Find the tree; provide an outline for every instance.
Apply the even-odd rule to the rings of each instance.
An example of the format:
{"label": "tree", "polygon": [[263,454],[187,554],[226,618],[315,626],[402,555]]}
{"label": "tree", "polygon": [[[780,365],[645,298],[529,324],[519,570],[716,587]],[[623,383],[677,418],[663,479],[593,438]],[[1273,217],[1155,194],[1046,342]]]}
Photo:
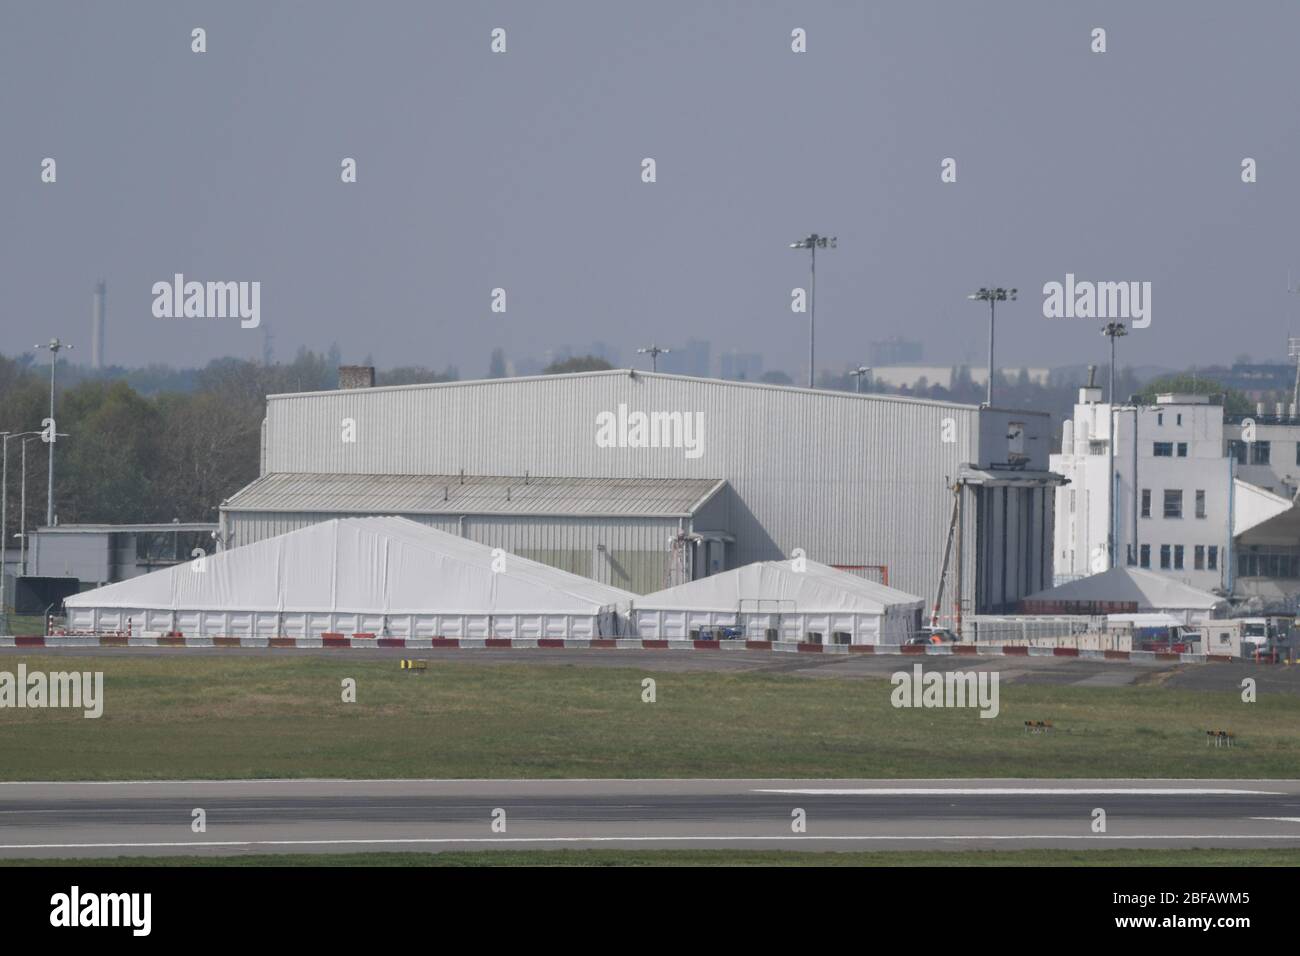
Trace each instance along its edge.
{"label": "tree", "polygon": [[450,365],[442,372],[437,372],[422,366],[404,366],[376,372],[376,385],[383,386],[390,386],[458,381],[459,377],[456,367]]}
{"label": "tree", "polygon": [[1221,398],[1226,413],[1232,415],[1250,414],[1253,410],[1253,405],[1244,394],[1234,389],[1226,388],[1213,380],[1187,374],[1176,374],[1155,379],[1147,383],[1138,394],[1143,403],[1154,404],[1157,394],[1170,393],[1205,395]]}
{"label": "tree", "polygon": [[157,495],[155,482],[162,465],[162,418],[153,402],[140,396],[127,383],[86,382],[62,394],[58,418],[60,432],[67,432],[69,437],[58,442],[56,512],[61,522],[93,522],[122,523],[166,519],[167,495]]}
{"label": "tree", "polygon": [[762,373],[759,380],[761,383],[780,385],[790,385],[794,382],[787,373],[779,370],[769,370]]}
{"label": "tree", "polygon": [[165,505],[161,519],[178,518],[183,521],[210,521],[215,519],[219,503],[258,477],[260,446],[260,415],[249,415],[246,410],[228,402],[217,392],[203,392],[195,395],[166,395],[159,399],[158,406],[163,422],[163,455],[156,479]]}
{"label": "tree", "polygon": [[502,378],[506,377],[506,363],[503,349],[499,348],[494,348],[491,354],[488,375],[489,378]]}
{"label": "tree", "polygon": [[609,370],[614,368],[607,360],[591,355],[584,355],[570,358],[559,362],[555,362],[549,365],[543,370],[542,374],[563,374],[580,372]]}

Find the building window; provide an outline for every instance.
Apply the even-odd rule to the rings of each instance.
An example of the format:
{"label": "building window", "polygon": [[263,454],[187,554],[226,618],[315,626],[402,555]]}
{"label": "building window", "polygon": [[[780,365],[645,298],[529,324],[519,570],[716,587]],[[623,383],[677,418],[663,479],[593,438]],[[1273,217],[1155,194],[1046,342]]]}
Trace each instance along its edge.
{"label": "building window", "polygon": [[1184,568],[1184,546],[1178,545],[1174,547],[1174,569],[1181,570]]}
{"label": "building window", "polygon": [[1182,518],[1182,504],[1183,494],[1181,490],[1170,490],[1166,489],[1164,492],[1163,505],[1163,518]]}
{"label": "building window", "polygon": [[1182,414],[1180,413],[1176,415],[1176,424],[1181,427],[1182,424]]}
{"label": "building window", "polygon": [[1258,465],[1266,465],[1270,464],[1271,448],[1270,441],[1255,441],[1251,447],[1251,463]]}
{"label": "building window", "polygon": [[1160,565],[1161,569],[1169,569],[1171,562],[1171,549],[1169,545],[1160,545]]}
{"label": "building window", "polygon": [[1157,413],[1157,425],[1162,427],[1163,423],[1163,413]]}
{"label": "building window", "polygon": [[1217,570],[1218,566],[1218,546],[1208,546],[1207,566],[1208,570]]}
{"label": "building window", "polygon": [[1247,550],[1238,552],[1238,576],[1243,577],[1260,577],[1290,579],[1300,578],[1300,548],[1252,546]]}
{"label": "building window", "polygon": [[1188,457],[1188,444],[1185,442],[1179,442],[1177,445],[1177,457],[1184,458]]}
{"label": "building window", "polygon": [[1204,490],[1197,490],[1195,494],[1196,496],[1195,501],[1196,517],[1202,519],[1206,518],[1206,494]]}
{"label": "building window", "polygon": [[1201,545],[1194,545],[1194,570],[1204,570],[1205,566],[1205,546]]}
{"label": "building window", "polygon": [[1143,489],[1141,495],[1141,517],[1146,518],[1150,518],[1151,497],[1151,493],[1150,489]]}
{"label": "building window", "polygon": [[1140,566],[1143,568],[1150,568],[1150,545],[1144,544],[1140,546]]}
{"label": "building window", "polygon": [[1296,464],[1300,467],[1300,442],[1298,442],[1296,446]]}
{"label": "building window", "polygon": [[1155,442],[1153,445],[1153,457],[1173,457],[1173,444],[1170,442]]}
{"label": "building window", "polygon": [[1074,515],[1076,507],[1076,491],[1072,489],[1068,493],[1069,509],[1069,513]]}
{"label": "building window", "polygon": [[1010,422],[1008,425],[1008,451],[1010,455],[1023,455],[1025,452],[1025,424],[1022,422]]}

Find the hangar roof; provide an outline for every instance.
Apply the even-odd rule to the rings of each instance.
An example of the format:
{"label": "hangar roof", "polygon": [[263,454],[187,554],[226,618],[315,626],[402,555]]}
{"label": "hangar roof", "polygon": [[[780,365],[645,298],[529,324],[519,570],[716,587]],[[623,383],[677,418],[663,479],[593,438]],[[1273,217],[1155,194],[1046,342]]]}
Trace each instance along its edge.
{"label": "hangar roof", "polygon": [[328,513],[389,514],[548,515],[572,517],[690,517],[726,484],[723,479],[419,475],[271,473],[256,480],[223,503],[223,510],[244,512],[309,511]]}
{"label": "hangar roof", "polygon": [[[494,379],[470,379],[447,382],[419,383],[403,385],[377,386],[361,389],[339,389],[278,393],[267,396],[268,401],[302,399],[342,393],[352,395],[413,390],[443,390],[490,385],[505,387],[533,381],[558,382],[569,380],[615,377],[698,383],[740,390],[810,394],[820,398],[856,402],[896,403],[955,408],[979,412],[983,407],[942,400],[889,393],[859,393],[834,389],[812,389],[792,384],[788,385],[712,378],[636,369],[611,369],[569,373],[533,375]],[[1048,418],[1051,414],[1046,411],[1003,408],[995,405],[991,411],[1014,411],[1022,415]]]}

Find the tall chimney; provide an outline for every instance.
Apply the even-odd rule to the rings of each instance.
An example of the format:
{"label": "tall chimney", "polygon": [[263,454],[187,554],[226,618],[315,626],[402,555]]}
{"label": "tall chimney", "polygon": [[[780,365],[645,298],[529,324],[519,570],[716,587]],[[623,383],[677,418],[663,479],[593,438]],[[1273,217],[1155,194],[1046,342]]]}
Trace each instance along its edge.
{"label": "tall chimney", "polygon": [[105,310],[106,302],[106,282],[101,279],[96,286],[92,301],[92,319],[90,364],[92,369],[100,369],[104,367]]}
{"label": "tall chimney", "polygon": [[375,370],[373,366],[339,366],[338,371],[340,389],[361,389],[374,387],[375,381]]}

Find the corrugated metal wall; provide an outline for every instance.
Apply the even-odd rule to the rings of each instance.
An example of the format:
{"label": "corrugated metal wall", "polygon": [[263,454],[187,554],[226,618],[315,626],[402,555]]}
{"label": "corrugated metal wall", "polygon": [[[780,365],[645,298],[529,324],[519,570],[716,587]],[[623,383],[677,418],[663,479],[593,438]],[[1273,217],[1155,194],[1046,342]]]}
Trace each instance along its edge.
{"label": "corrugated metal wall", "polygon": [[[707,380],[621,372],[277,396],[268,402],[265,470],[275,472],[507,474],[725,478],[731,485],[727,529],[737,537],[728,559],[732,566],[781,557],[800,547],[813,559],[832,564],[889,564],[890,584],[932,600],[951,507],[948,485],[963,462],[981,466],[1006,460],[1008,421],[1027,422],[1029,468],[1046,468],[1048,418],[1021,412],[983,411],[972,407],[821,391],[757,387]],[[617,412],[621,403],[631,411],[702,412],[702,454],[690,459],[681,448],[601,448],[596,443],[597,415]],[[976,508],[966,508],[967,551],[973,549]],[[356,443],[341,441],[344,418],[356,421]],[[968,566],[965,592],[974,595],[975,575]]]}

